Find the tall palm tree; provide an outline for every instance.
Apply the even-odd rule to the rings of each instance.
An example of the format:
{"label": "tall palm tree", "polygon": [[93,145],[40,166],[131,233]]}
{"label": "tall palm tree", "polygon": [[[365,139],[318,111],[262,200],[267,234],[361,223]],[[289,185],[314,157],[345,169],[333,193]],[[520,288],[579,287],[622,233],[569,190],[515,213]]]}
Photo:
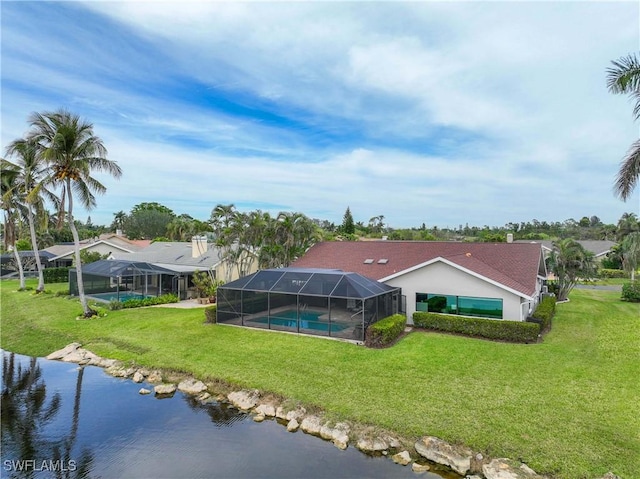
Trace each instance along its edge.
{"label": "tall palm tree", "polygon": [[558,287],[557,297],[558,301],[563,301],[567,299],[570,292],[580,279],[588,279],[592,278],[596,271],[594,256],[592,252],[585,250],[581,244],[570,238],[553,242],[554,247],[548,259],[548,264],[549,268],[555,275]]}
{"label": "tall palm tree", "polygon": [[89,210],[97,204],[94,193],[101,194],[106,191],[106,187],[91,175],[94,171],[107,173],[116,178],[120,177],[122,172],[117,163],[106,158],[107,151],[101,139],[94,134],[92,124],[66,110],[62,109],[55,112],[33,113],[28,120],[31,126],[29,138],[37,141],[43,158],[51,168],[49,181],[61,189],[60,204],[61,217],[66,204],[66,218],[74,240],[75,258],[78,292],[85,316],[90,317],[96,313],[88,307],[84,291],[78,232],[73,218],[74,194],[85,209]]}
{"label": "tall palm tree", "polygon": [[22,205],[22,201],[20,198],[20,191],[16,186],[19,173],[18,167],[9,162],[4,159],[0,159],[0,205],[4,212],[4,233],[3,237],[5,250],[12,249],[19,275],[20,286],[19,290],[24,290],[26,285],[22,261],[16,247],[17,231],[16,223],[19,214],[19,210]]}
{"label": "tall palm tree", "polygon": [[37,142],[32,140],[18,139],[10,143],[6,150],[8,156],[14,156],[17,160],[16,166],[19,172],[15,186],[21,191],[28,223],[32,248],[35,259],[39,280],[36,292],[44,292],[45,285],[42,265],[39,252],[38,239],[36,233],[34,212],[41,217],[44,210],[44,204],[43,197],[56,204],[57,198],[47,187],[44,181],[47,173],[46,165],[39,154]]}
{"label": "tall palm tree", "polygon": [[[640,59],[633,53],[612,62],[614,66],[607,69],[607,86],[610,92],[616,94],[629,94],[635,102],[633,113],[635,120],[640,119]],[[631,146],[621,162],[614,186],[614,190],[617,196],[625,201],[630,197],[638,183],[640,176],[640,140],[636,140]]]}
{"label": "tall palm tree", "polygon": [[632,281],[635,281],[635,272],[640,262],[640,232],[634,232],[627,235],[621,243],[623,269],[629,273]]}

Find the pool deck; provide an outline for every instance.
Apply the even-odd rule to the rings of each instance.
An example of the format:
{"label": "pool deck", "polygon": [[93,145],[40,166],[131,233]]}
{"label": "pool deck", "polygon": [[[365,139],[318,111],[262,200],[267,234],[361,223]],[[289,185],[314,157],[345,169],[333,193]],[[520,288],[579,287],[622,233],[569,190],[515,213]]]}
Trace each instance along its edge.
{"label": "pool deck", "polygon": [[154,305],[150,307],[184,309],[204,308],[212,305],[212,303],[202,304],[198,303],[194,298],[189,300],[184,300],[177,303],[171,303]]}

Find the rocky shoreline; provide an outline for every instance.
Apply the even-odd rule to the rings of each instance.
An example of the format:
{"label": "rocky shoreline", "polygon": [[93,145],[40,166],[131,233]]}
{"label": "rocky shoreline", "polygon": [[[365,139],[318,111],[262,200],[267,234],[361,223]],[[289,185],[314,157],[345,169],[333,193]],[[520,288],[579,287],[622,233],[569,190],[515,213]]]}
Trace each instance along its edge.
{"label": "rocky shoreline", "polygon": [[[505,458],[488,458],[464,446],[451,444],[432,436],[425,436],[414,442],[375,428],[346,422],[332,422],[321,412],[308,412],[306,408],[254,390],[227,390],[220,384],[208,385],[195,378],[179,374],[128,366],[117,360],[103,358],[82,347],[80,343],[71,343],[64,348],[48,355],[45,359],[102,367],[111,376],[129,379],[138,383],[146,382],[154,385],[153,391],[144,387],[139,390],[139,394],[154,394],[159,398],[170,398],[178,391],[192,395],[203,404],[211,402],[224,402],[252,416],[254,421],[261,422],[268,418],[276,419],[292,432],[299,430],[332,442],[338,449],[345,449],[351,445],[368,454],[390,455],[394,462],[403,466],[410,466],[415,473],[427,472],[435,465],[442,466],[467,479],[546,479],[523,463]],[[600,479],[621,479],[613,473],[608,473]]]}

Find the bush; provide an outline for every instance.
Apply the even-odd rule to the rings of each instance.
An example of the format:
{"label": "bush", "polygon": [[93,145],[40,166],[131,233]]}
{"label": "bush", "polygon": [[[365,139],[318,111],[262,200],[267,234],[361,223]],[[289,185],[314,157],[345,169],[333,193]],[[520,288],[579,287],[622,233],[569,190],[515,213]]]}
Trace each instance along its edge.
{"label": "bush", "polygon": [[406,326],[406,317],[400,314],[396,314],[391,316],[384,318],[368,327],[365,336],[365,345],[368,347],[382,347],[387,346],[397,339],[402,333]]}
{"label": "bush", "polygon": [[65,290],[60,290],[55,293],[54,296],[59,297],[64,296],[68,296],[70,295],[70,291],[67,289]]}
{"label": "bush", "polygon": [[68,282],[69,278],[69,267],[56,267],[54,268],[44,268],[43,273],[44,281],[47,283],[61,283]]}
{"label": "bush", "polygon": [[113,311],[122,309],[123,307],[123,303],[117,300],[111,300],[109,303],[109,309]]}
{"label": "bush", "polygon": [[524,322],[470,317],[424,312],[415,312],[413,316],[414,326],[432,330],[455,333],[474,337],[522,343],[530,343],[537,342],[540,331],[540,325],[529,322]]}
{"label": "bush", "polygon": [[[136,299],[130,299],[123,302],[112,300],[109,304],[109,310],[123,309],[136,308],[162,304],[174,303],[179,302],[178,296],[173,294],[166,294],[161,296]],[[114,304],[119,302],[119,305]]]}
{"label": "bush", "polygon": [[623,284],[622,289],[622,294],[621,298],[623,301],[636,302],[640,302],[640,280],[635,280],[635,281]]}
{"label": "bush", "polygon": [[217,315],[217,306],[218,305],[214,304],[205,308],[204,307],[205,319],[206,317],[205,323],[216,323],[217,321],[216,317]]}
{"label": "bush", "polygon": [[623,270],[617,269],[611,269],[603,268],[599,270],[599,276],[604,279],[619,278],[627,278],[628,274]]}
{"label": "bush", "polygon": [[541,332],[545,332],[551,329],[551,323],[555,314],[556,300],[555,296],[547,296],[540,301],[532,315],[528,320],[533,320],[533,322],[540,324],[540,328]]}

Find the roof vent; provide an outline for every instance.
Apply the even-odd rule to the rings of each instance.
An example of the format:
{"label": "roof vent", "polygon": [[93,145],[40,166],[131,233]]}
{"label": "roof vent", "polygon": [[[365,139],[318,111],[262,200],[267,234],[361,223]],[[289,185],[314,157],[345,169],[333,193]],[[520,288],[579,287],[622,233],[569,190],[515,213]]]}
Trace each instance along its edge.
{"label": "roof vent", "polygon": [[370,264],[374,263],[374,259],[365,259],[364,262],[364,264]]}
{"label": "roof vent", "polygon": [[465,256],[470,257],[473,255],[469,252],[468,251],[465,255]]}
{"label": "roof vent", "polygon": [[387,264],[389,260],[386,258],[381,258],[383,259],[379,259],[377,263],[380,264]]}

